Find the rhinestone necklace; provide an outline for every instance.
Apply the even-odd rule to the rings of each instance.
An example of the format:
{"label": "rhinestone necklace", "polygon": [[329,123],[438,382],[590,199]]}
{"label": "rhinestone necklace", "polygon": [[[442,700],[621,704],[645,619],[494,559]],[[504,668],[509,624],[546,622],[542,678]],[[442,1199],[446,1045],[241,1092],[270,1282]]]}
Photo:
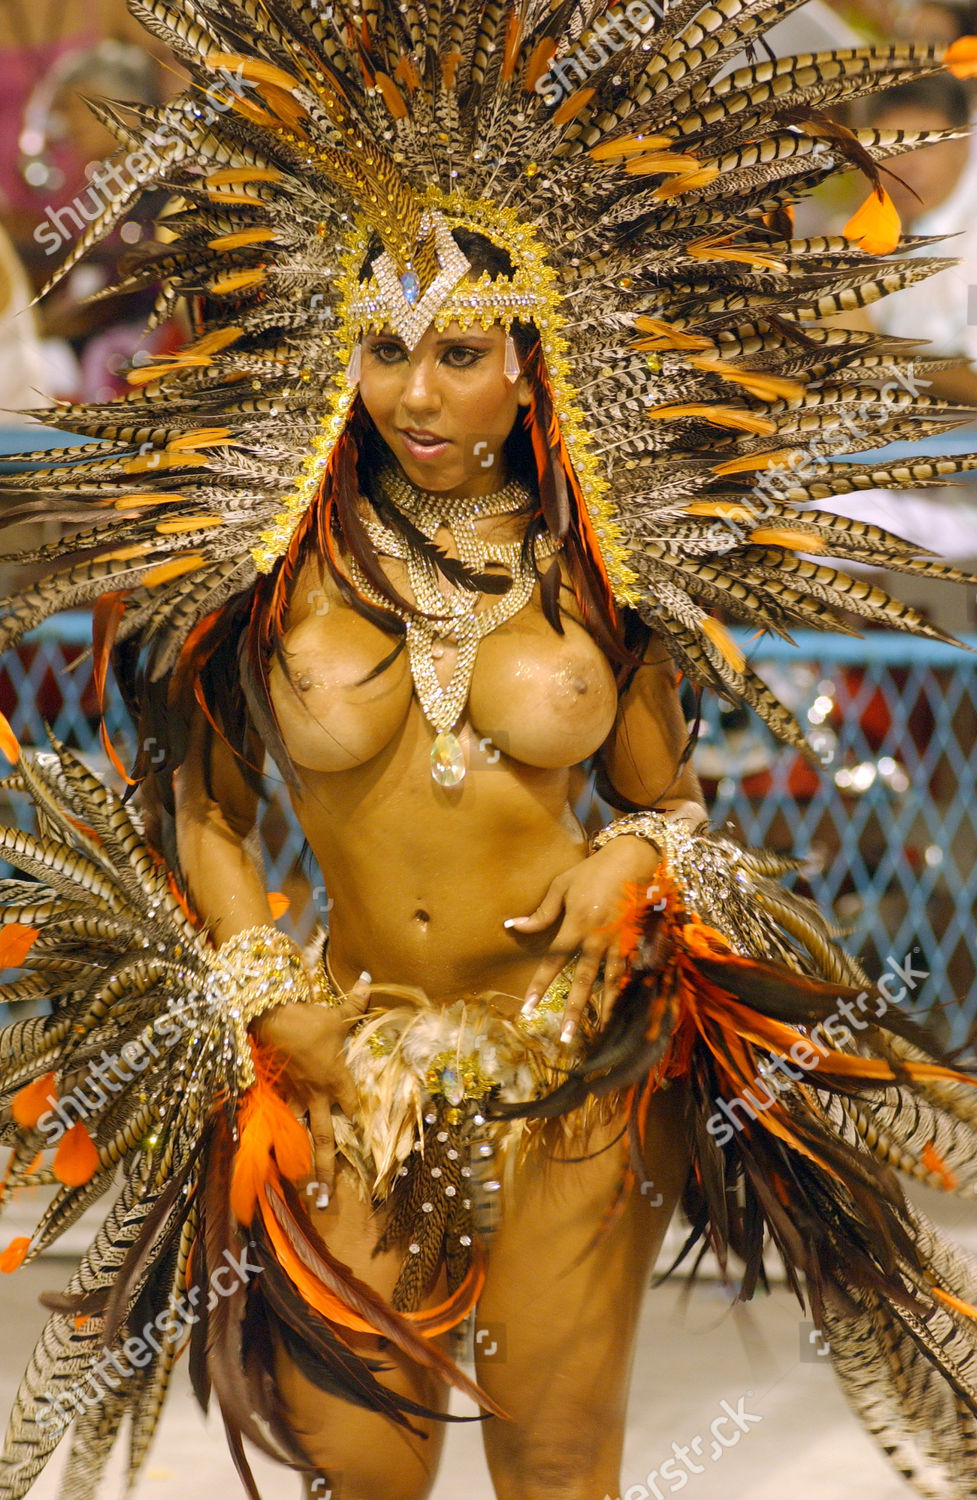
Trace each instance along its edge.
{"label": "rhinestone necklace", "polygon": [[[431,752],[431,776],[442,786],[458,785],[467,771],[463,749],[453,730],[467,703],[479,642],[529,604],[537,578],[531,563],[523,559],[521,542],[489,543],[477,530],[476,521],[482,517],[517,513],[526,507],[531,493],[515,479],[490,496],[456,498],[420,490],[388,466],[377,476],[382,491],[432,543],[439,530],[447,530],[453,538],[460,560],[473,571],[483,571],[488,563],[501,563],[513,578],[510,587],[483,611],[475,611],[472,590],[447,594],[439,587],[437,570],[427,557],[416,555],[401,536],[371,516],[364,525],[377,551],[406,562],[411,590],[423,616],[399,610],[377,591],[352,556],[347,560],[351,576],[365,597],[397,614],[405,622],[410,672],[422,712],[436,733]],[[441,686],[434,663],[443,655],[445,640],[457,645],[457,657],[447,686]],[[559,547],[546,532],[534,538],[536,562],[553,555]]]}

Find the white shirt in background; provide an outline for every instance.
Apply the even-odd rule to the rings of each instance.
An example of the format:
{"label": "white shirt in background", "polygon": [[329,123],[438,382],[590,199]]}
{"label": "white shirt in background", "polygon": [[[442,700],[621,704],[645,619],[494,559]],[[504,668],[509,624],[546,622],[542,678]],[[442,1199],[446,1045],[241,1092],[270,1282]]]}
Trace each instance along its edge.
{"label": "white shirt in background", "polygon": [[942,203],[928,211],[912,224],[911,233],[923,235],[954,235],[944,242],[908,253],[925,257],[955,257],[960,263],[939,272],[920,283],[878,301],[869,311],[873,324],[886,335],[929,340],[933,347],[920,352],[935,355],[958,355],[964,359],[977,359],[977,146],[972,142],[969,160],[953,193]]}

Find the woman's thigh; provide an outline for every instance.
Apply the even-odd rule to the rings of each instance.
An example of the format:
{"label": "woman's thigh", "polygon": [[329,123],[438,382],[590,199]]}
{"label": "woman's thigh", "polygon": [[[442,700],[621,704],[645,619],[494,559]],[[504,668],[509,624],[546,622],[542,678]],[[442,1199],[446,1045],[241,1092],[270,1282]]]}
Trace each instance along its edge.
{"label": "woman's thigh", "polygon": [[477,1312],[476,1357],[478,1380],[512,1417],[511,1423],[490,1416],[483,1426],[486,1453],[498,1500],[541,1500],[550,1494],[568,1500],[587,1500],[617,1494],[634,1342],[643,1294],[689,1166],[683,1126],[683,1091],[675,1084],[653,1097],[648,1120],[645,1182],[637,1184],[595,1248],[589,1247],[613,1200],[624,1162],[625,1142],[611,1144],[626,1124],[622,1117],[594,1129],[584,1150],[600,1153],[582,1161],[560,1160],[569,1154],[552,1121],[545,1128],[547,1150],[536,1149],[520,1167],[490,1247],[486,1286]]}
{"label": "woman's thigh", "polygon": [[[282,1345],[276,1340],[275,1376],[288,1423],[300,1446],[326,1481],[307,1481],[306,1494],[320,1500],[328,1493],[337,1500],[423,1500],[433,1485],[443,1444],[444,1424],[411,1416],[410,1423],[426,1435],[415,1435],[385,1417],[323,1392],[301,1372]],[[339,1163],[332,1200],[325,1211],[310,1211],[310,1217],[331,1251],[360,1278],[390,1300],[403,1257],[399,1251],[372,1256],[380,1229],[376,1215],[360,1200],[348,1171]],[[393,1345],[368,1335],[350,1334],[347,1341],[364,1357],[379,1361],[385,1368],[373,1372],[381,1384],[435,1411],[447,1410],[448,1388],[437,1375],[405,1357]],[[434,1305],[446,1295],[443,1284],[434,1286],[424,1305]],[[440,1347],[450,1354],[450,1335],[439,1340]]]}

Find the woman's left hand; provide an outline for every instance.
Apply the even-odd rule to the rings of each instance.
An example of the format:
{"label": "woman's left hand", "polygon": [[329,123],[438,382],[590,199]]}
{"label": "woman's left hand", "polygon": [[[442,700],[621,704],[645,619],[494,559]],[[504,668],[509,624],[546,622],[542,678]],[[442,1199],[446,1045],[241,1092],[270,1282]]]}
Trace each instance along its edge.
{"label": "woman's left hand", "polygon": [[564,1012],[561,1040],[569,1043],[577,1029],[583,1009],[594,987],[602,960],[604,964],[602,995],[597,1002],[602,1025],[607,1018],[625,974],[625,960],[620,951],[618,931],[626,885],[648,886],[661,862],[661,855],[651,843],[634,835],[622,835],[554,879],[539,906],[528,916],[509,919],[505,925],[519,933],[536,933],[548,928],[563,912],[564,918],[547,953],[535,971],[527,991],[523,1014],[529,1014],[573,953],[580,952]]}

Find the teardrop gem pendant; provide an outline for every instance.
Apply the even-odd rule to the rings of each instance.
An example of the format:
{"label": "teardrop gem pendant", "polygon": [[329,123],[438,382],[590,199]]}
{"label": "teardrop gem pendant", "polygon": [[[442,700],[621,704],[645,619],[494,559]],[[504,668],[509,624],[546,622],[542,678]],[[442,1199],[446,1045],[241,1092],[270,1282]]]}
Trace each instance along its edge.
{"label": "teardrop gem pendant", "polygon": [[467,768],[463,749],[456,735],[450,731],[442,731],[436,736],[430,752],[431,772],[433,778],[440,786],[451,787],[458,785],[465,777]]}

